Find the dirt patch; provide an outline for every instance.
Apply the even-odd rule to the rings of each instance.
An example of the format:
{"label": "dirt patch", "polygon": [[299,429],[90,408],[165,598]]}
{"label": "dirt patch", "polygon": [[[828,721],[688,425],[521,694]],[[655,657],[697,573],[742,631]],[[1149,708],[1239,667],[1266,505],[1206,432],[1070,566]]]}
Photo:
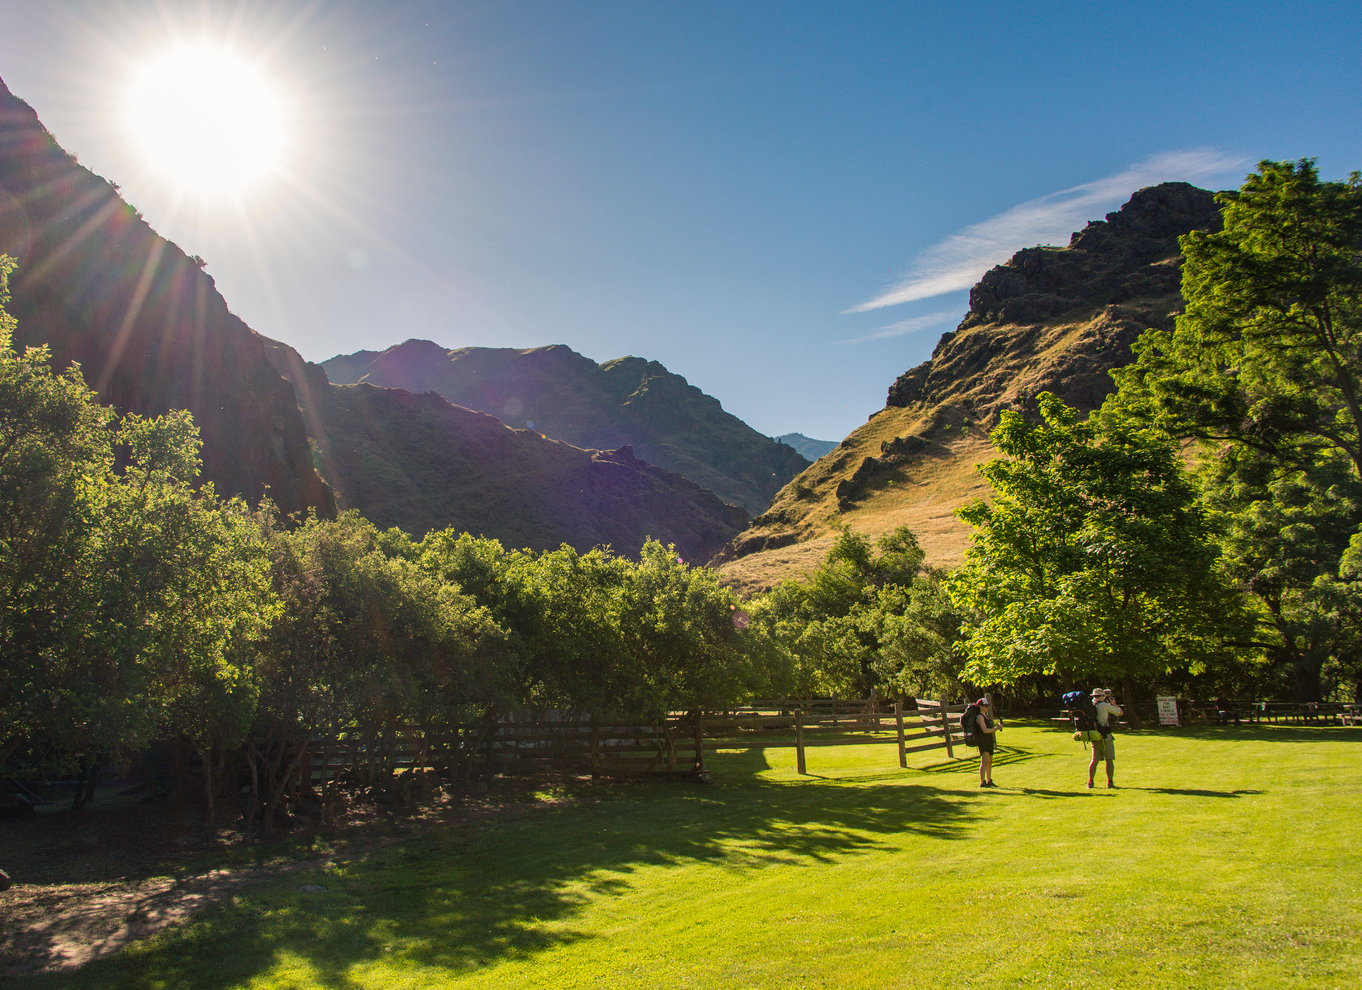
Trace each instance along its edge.
{"label": "dirt patch", "polygon": [[184,878],[162,878],[103,884],[65,884],[46,887],[19,883],[0,897],[0,977],[34,972],[73,969],[113,953],[132,942],[190,918],[196,911],[244,886],[262,882],[278,875],[273,871],[224,869]]}
{"label": "dirt patch", "polygon": [[[0,979],[21,974],[74,969],[114,953],[137,940],[192,918],[198,911],[241,890],[345,860],[401,838],[446,825],[526,812],[546,802],[528,795],[531,785],[518,782],[487,787],[456,802],[441,796],[420,807],[385,808],[357,802],[325,830],[306,823],[274,843],[251,842],[230,827],[207,834],[192,812],[114,792],[79,812],[50,808],[20,820],[0,822],[0,867],[11,876],[14,886],[0,893]],[[316,856],[318,845],[329,849],[326,858]]]}

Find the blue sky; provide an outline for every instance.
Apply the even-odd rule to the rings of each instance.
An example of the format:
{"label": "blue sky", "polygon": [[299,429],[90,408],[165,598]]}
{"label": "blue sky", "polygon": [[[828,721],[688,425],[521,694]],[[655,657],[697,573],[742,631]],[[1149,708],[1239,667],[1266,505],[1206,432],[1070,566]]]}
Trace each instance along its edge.
{"label": "blue sky", "polygon": [[[0,0],[0,75],[80,161],[111,180],[158,230],[204,260],[232,309],[261,333],[290,343],[312,361],[420,336],[450,347],[566,344],[600,362],[630,353],[663,362],[760,431],[839,440],[881,407],[893,378],[921,361],[965,313],[968,285],[1022,246],[1064,242],[1070,232],[1116,208],[1139,186],[1179,178],[1212,188],[1235,187],[1258,160],[1315,157],[1327,179],[1362,168],[1362,8],[1353,3],[1150,3],[590,2],[366,2],[343,0],[215,3],[168,0]],[[129,75],[168,44],[187,37],[223,43],[260,66],[290,105],[291,147],[277,176],[231,196],[183,193],[114,122]]]}

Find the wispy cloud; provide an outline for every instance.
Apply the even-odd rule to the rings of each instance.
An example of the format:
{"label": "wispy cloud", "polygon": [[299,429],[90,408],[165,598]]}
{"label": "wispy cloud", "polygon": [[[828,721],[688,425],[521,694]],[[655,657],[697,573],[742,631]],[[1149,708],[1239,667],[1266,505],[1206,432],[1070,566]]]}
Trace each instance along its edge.
{"label": "wispy cloud", "polygon": [[865,312],[969,288],[989,269],[1004,262],[1020,248],[1038,244],[1065,244],[1073,231],[1125,201],[1137,189],[1171,180],[1193,181],[1243,168],[1246,161],[1208,148],[1159,154],[1110,176],[1026,202],[963,230],[920,253],[901,280],[875,297],[852,308],[849,312]]}
{"label": "wispy cloud", "polygon": [[856,344],[900,336],[932,328],[955,321],[959,318],[959,313],[952,310],[922,315],[879,328],[867,335],[841,341],[838,343]]}

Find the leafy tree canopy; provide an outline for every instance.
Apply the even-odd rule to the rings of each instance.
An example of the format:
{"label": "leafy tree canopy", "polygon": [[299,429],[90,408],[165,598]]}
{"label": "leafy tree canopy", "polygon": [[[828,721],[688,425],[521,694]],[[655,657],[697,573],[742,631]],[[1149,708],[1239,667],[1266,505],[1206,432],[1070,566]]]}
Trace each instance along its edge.
{"label": "leafy tree canopy", "polygon": [[970,615],[965,627],[966,674],[976,683],[1013,683],[1036,674],[1109,679],[1155,674],[1176,666],[1199,666],[1221,654],[1220,633],[1235,608],[1217,567],[1218,554],[1194,497],[1195,493],[1172,444],[1126,423],[1103,430],[1048,392],[1038,396],[1039,423],[1007,411],[991,437],[1004,456],[982,467],[995,492],[992,503],[977,502],[962,509],[959,515],[977,529],[965,561],[949,585],[954,601]]}

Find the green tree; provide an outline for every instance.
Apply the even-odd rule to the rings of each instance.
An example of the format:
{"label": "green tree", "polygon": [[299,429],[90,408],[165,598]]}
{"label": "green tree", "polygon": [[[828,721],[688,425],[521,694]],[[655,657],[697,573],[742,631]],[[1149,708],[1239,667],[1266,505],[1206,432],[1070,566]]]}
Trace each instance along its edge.
{"label": "green tree", "polygon": [[[11,347],[13,324],[0,307],[0,659],[0,766],[26,748],[40,747],[48,762],[90,766],[98,759],[134,752],[159,733],[184,734],[208,748],[240,732],[249,705],[246,672],[251,644],[270,614],[260,557],[239,539],[241,505],[219,506],[210,487],[196,492],[199,439],[188,413],[118,419],[83,385],[78,368],[55,374],[46,348],[30,348],[20,356]],[[0,304],[13,265],[0,260]]]}
{"label": "green tree", "polygon": [[977,684],[1011,684],[1035,674],[1112,679],[1150,676],[1179,667],[1196,669],[1223,654],[1223,638],[1238,611],[1219,573],[1217,551],[1189,479],[1172,444],[1125,424],[1112,424],[1104,431],[1048,392],[1038,396],[1039,423],[1007,411],[991,437],[1004,456],[982,467],[995,492],[992,503],[975,502],[959,512],[976,530],[964,564],[951,581],[952,596],[971,616],[965,631],[966,674]]}
{"label": "green tree", "polygon": [[20,355],[12,349],[13,320],[3,308],[8,301],[8,277],[14,266],[12,259],[0,255],[0,766],[27,744],[49,732],[49,719],[59,704],[55,686],[69,682],[73,669],[82,663],[83,646],[80,620],[98,607],[89,587],[87,560],[97,540],[98,487],[113,465],[108,434],[112,413],[98,405],[75,367],[60,375],[52,373],[47,348],[30,348]]}
{"label": "green tree", "polygon": [[745,631],[735,618],[739,607],[734,592],[720,585],[714,571],[687,566],[672,548],[650,539],[641,549],[639,563],[631,569],[620,599],[618,623],[634,673],[621,700],[628,713],[656,717],[678,710],[693,712],[729,706],[751,694],[751,679]]}
{"label": "green tree", "polygon": [[1294,163],[1263,162],[1236,193],[1221,194],[1224,228],[1218,232],[1194,232],[1182,238],[1185,309],[1171,332],[1146,333],[1138,344],[1138,361],[1115,375],[1122,393],[1120,406],[1177,436],[1247,445],[1281,466],[1308,469],[1330,450],[1347,457],[1354,475],[1362,474],[1362,228],[1362,183],[1356,174],[1346,183],[1321,181],[1311,160]]}
{"label": "green tree", "polygon": [[925,567],[925,556],[914,534],[905,526],[873,541],[844,527],[820,566],[806,580],[785,582],[750,605],[754,627],[766,642],[753,644],[763,650],[772,683],[784,689],[775,693],[806,697],[819,694],[865,697],[877,692],[910,695],[957,689],[955,645],[959,614],[941,591],[941,575]]}
{"label": "green tree", "polygon": [[1141,417],[1176,438],[1201,443],[1208,499],[1226,534],[1226,554],[1233,576],[1259,601],[1263,627],[1256,637],[1273,668],[1289,671],[1291,689],[1305,701],[1322,696],[1321,671],[1344,664],[1359,634],[1351,599],[1356,585],[1341,578],[1341,556],[1362,525],[1362,505],[1355,494],[1362,477],[1362,184],[1355,173],[1347,182],[1322,182],[1312,161],[1262,163],[1237,192],[1221,196],[1224,230],[1184,237],[1183,293],[1187,306],[1171,332],[1145,334],[1136,346],[1137,361],[1117,374],[1118,392],[1109,404],[1119,415]]}
{"label": "green tree", "polygon": [[[509,704],[511,655],[506,634],[487,609],[419,566],[408,540],[398,532],[382,532],[353,511],[332,520],[311,518],[295,529],[281,529],[267,513],[261,516],[260,527],[270,538],[274,587],[282,600],[282,614],[272,625],[257,671],[260,695],[259,716],[247,749],[256,806],[266,809],[270,823],[308,783],[300,778],[310,737],[346,737],[361,744],[368,758],[361,770],[378,788],[389,785],[393,768],[390,755],[398,735],[419,726],[444,727],[484,721]],[[462,751],[447,754],[450,770],[471,755]]]}

